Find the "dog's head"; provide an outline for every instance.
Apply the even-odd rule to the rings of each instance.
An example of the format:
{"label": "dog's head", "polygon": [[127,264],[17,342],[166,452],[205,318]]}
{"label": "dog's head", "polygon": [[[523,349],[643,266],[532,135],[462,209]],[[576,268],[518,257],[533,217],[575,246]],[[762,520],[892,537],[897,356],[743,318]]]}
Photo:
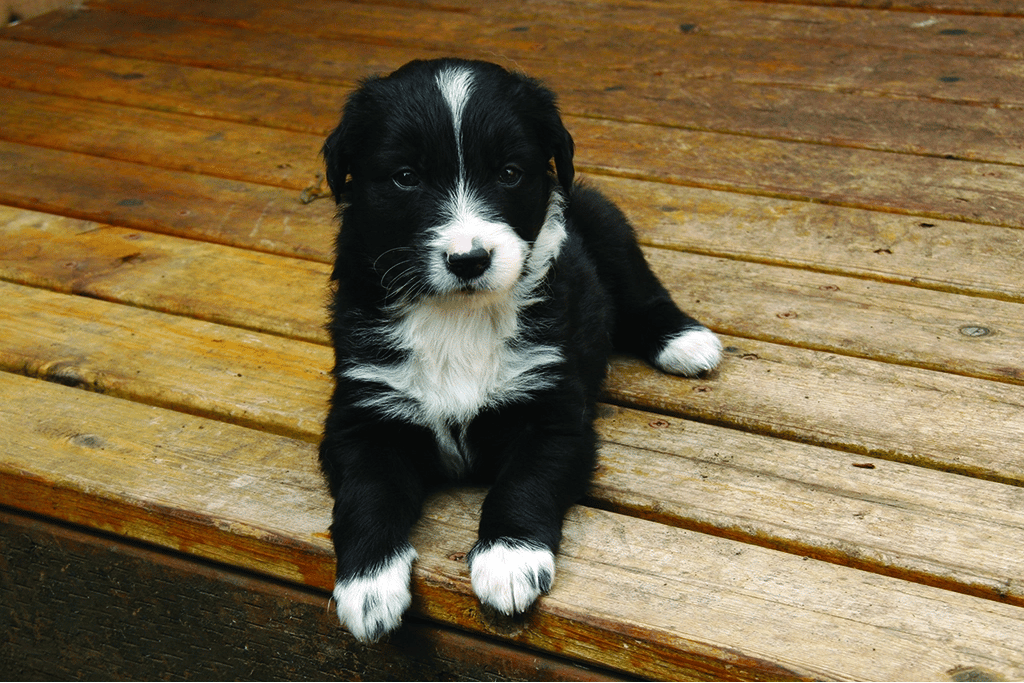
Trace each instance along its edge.
{"label": "dog's head", "polygon": [[561,122],[553,94],[534,80],[486,62],[439,60],[412,62],[388,76],[368,79],[349,97],[340,125],[329,135],[323,149],[328,183],[343,212],[343,241],[363,253],[387,292],[405,301],[415,297],[508,292],[526,279],[541,277],[558,250],[565,233],[561,218],[562,196],[569,194],[573,181],[573,140]]}

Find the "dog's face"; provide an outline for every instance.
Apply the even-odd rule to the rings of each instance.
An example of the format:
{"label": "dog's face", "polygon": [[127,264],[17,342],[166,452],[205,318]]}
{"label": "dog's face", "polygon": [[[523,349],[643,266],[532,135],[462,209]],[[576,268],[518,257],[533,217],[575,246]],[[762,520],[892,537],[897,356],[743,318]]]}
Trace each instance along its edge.
{"label": "dog's face", "polygon": [[394,302],[425,297],[509,292],[529,271],[554,257],[563,234],[559,197],[571,187],[573,142],[561,122],[552,94],[534,81],[491,64],[453,60],[411,63],[387,77],[368,80],[349,98],[341,123],[324,145],[328,181],[337,202],[344,206],[343,225],[348,244],[355,243]]}

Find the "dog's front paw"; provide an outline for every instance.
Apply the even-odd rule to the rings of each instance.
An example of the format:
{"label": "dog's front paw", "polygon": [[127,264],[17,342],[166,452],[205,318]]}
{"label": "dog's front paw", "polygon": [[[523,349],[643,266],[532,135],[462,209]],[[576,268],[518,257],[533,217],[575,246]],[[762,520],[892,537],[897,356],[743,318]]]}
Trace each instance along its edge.
{"label": "dog's front paw", "polygon": [[690,377],[694,377],[714,369],[720,363],[722,352],[722,344],[716,335],[705,327],[688,328],[670,339],[657,355],[654,361],[657,367],[666,372]]}
{"label": "dog's front paw", "polygon": [[381,565],[359,576],[338,580],[333,593],[340,622],[359,640],[365,642],[373,642],[400,626],[402,615],[411,603],[410,584],[412,565],[417,556],[416,550],[409,545]]}
{"label": "dog's front paw", "polygon": [[549,590],[554,578],[555,563],[553,553],[545,546],[519,539],[503,538],[490,542],[477,542],[468,558],[473,589],[481,602],[507,615],[525,612],[539,596]]}

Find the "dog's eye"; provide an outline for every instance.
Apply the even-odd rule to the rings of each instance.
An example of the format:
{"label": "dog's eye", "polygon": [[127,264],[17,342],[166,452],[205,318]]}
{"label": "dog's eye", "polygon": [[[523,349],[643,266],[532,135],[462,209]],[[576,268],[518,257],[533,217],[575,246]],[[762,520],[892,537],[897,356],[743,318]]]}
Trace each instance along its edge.
{"label": "dog's eye", "polygon": [[513,187],[519,184],[523,176],[523,171],[519,168],[513,165],[508,165],[501,170],[498,175],[498,182],[507,187]]}
{"label": "dog's eye", "polygon": [[393,175],[392,178],[395,184],[402,188],[407,189],[415,187],[420,184],[420,179],[416,172],[411,169],[402,169]]}

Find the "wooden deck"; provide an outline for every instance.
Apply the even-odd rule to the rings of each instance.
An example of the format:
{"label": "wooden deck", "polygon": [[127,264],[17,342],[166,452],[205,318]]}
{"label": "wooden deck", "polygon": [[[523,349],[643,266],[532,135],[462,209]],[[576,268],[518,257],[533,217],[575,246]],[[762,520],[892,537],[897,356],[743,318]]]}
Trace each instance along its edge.
{"label": "wooden deck", "polygon": [[[0,628],[0,672],[16,677],[215,678],[652,678],[1004,680],[1024,678],[1024,8],[1017,0],[845,0],[774,3],[737,0],[318,1],[89,0],[79,9],[52,12],[0,30]],[[348,637],[327,607],[334,563],[327,532],[330,504],[314,461],[333,360],[321,322],[335,224],[330,200],[299,201],[316,195],[320,145],[355,80],[417,58],[450,54],[491,59],[542,78],[559,93],[582,175],[614,197],[634,220],[652,263],[684,308],[720,332],[728,351],[720,371],[702,381],[665,377],[633,358],[615,359],[606,390],[600,466],[589,498],[568,514],[555,588],[525,620],[498,622],[478,611],[463,558],[474,538],[480,490],[460,489],[435,496],[416,532],[415,602],[406,627],[387,643],[365,648]]]}

